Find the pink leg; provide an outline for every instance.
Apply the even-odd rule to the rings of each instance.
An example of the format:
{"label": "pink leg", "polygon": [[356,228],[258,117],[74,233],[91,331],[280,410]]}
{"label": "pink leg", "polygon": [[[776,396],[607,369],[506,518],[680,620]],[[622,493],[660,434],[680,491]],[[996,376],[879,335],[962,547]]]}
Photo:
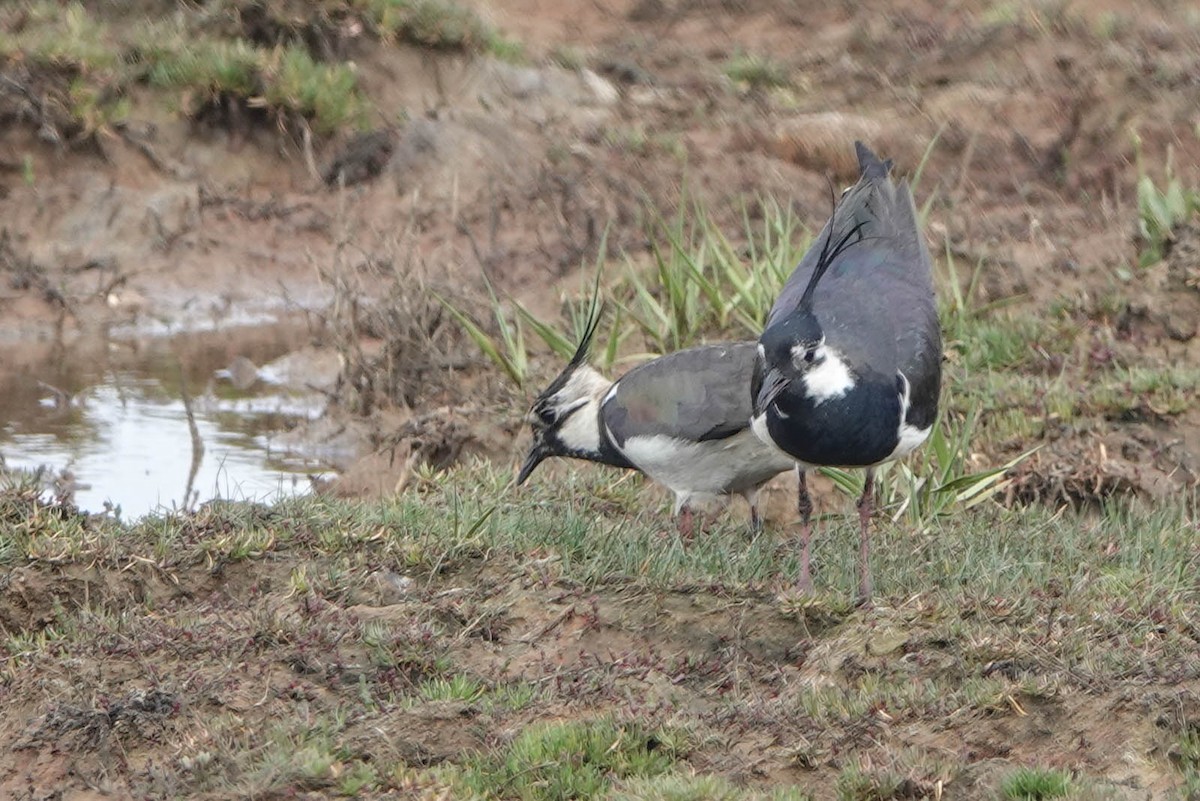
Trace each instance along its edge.
{"label": "pink leg", "polygon": [[689,542],[693,539],[694,533],[694,515],[690,506],[684,505],[680,512],[678,522],[678,531],[680,536],[685,542]]}
{"label": "pink leg", "polygon": [[863,493],[857,503],[860,525],[860,544],[858,565],[859,573],[859,580],[858,601],[859,605],[869,605],[873,594],[873,585],[869,560],[870,547],[869,530],[874,503],[875,478],[873,469],[867,468],[865,477]]}
{"label": "pink leg", "polygon": [[800,538],[801,542],[801,556],[800,573],[797,583],[797,590],[808,595],[814,591],[811,576],[810,555],[811,535],[812,531],[811,522],[813,507],[812,501],[808,491],[805,471],[797,465],[798,490],[797,505],[801,520]]}

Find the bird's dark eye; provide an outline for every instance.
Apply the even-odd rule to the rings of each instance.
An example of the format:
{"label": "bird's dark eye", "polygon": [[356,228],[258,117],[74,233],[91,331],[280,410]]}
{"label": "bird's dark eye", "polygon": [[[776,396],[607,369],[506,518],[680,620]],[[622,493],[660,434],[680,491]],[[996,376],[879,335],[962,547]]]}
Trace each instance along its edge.
{"label": "bird's dark eye", "polygon": [[815,349],[811,349],[806,351],[803,358],[805,362],[811,364],[815,360],[816,354]]}
{"label": "bird's dark eye", "polygon": [[551,425],[557,420],[557,414],[555,409],[551,407],[543,407],[536,410],[537,416],[542,423],[546,425]]}

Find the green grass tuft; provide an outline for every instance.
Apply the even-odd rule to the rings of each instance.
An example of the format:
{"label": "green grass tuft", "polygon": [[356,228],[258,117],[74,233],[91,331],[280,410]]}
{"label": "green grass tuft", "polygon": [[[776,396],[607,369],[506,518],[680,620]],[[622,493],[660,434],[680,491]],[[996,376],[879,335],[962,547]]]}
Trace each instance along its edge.
{"label": "green grass tuft", "polygon": [[1059,770],[1026,767],[1018,770],[1003,780],[1001,790],[1003,797],[1017,801],[1043,801],[1067,796],[1072,791],[1072,781],[1070,775]]}
{"label": "green grass tuft", "polygon": [[838,801],[897,801],[905,796],[901,792],[903,777],[889,772],[865,770],[857,764],[852,764],[843,770],[837,779],[836,790]]}
{"label": "green grass tuft", "polygon": [[354,69],[348,64],[328,65],[315,62],[308,52],[294,47],[288,47],[280,53],[274,53],[266,65],[267,84],[264,96],[269,105],[293,110],[315,121],[318,133],[329,134],[346,127],[357,127],[363,120],[362,99],[357,91],[357,79]]}
{"label": "green grass tuft", "polygon": [[630,264],[624,284],[613,290],[618,304],[654,353],[665,353],[693,345],[708,337],[747,339],[759,336],[774,300],[811,241],[790,208],[771,202],[762,202],[758,221],[751,218],[749,207],[743,211],[742,247],[723,233],[703,205],[684,202],[674,220],[656,219],[651,227],[652,261],[649,271]]}
{"label": "green grass tuft", "polygon": [[[184,8],[174,15],[124,24],[107,24],[80,2],[63,5],[49,0],[35,0],[9,18],[0,13],[0,58],[21,61],[44,70],[61,71],[69,123],[88,135],[124,120],[129,112],[129,97],[134,86],[143,83],[161,92],[177,92],[185,113],[194,114],[230,99],[252,108],[263,108],[281,118],[292,114],[308,120],[319,135],[363,127],[368,107],[352,62],[321,62],[308,50],[303,37],[294,36],[273,48],[254,43],[240,27],[239,5],[234,2]],[[469,7],[447,0],[352,0],[348,3],[331,1],[314,4],[314,15],[357,16],[379,37],[431,48],[484,52],[508,61],[524,61],[522,44],[504,36]],[[306,21],[278,20],[294,27]]]}
{"label": "green grass tuft", "polygon": [[362,9],[381,35],[436,49],[459,49],[475,51],[488,49],[499,38],[494,29],[471,8],[451,0],[355,0],[355,5]]}
{"label": "green grass tuft", "polygon": [[418,696],[422,699],[428,701],[460,701],[468,703],[474,702],[484,695],[487,689],[483,683],[478,680],[466,675],[457,675],[450,678],[434,678],[421,685],[418,691]]}
{"label": "green grass tuft", "polygon": [[615,779],[658,776],[670,770],[679,756],[681,746],[674,735],[663,731],[647,729],[635,722],[622,723],[610,718],[589,721],[585,720],[536,724],[528,728],[498,754],[476,757],[454,776],[461,789],[483,797],[529,801],[568,799],[587,801],[606,797]]}
{"label": "green grass tuft", "polygon": [[199,40],[192,42],[186,41],[186,35],[180,32],[178,37],[155,42],[149,40],[141,55],[147,65],[146,79],[151,86],[175,89],[194,89],[214,94],[228,94],[241,97],[249,97],[263,91],[258,79],[262,52],[241,40]]}
{"label": "green grass tuft", "polygon": [[786,67],[765,56],[754,54],[739,54],[728,61],[724,67],[724,73],[731,80],[752,89],[760,90],[791,86],[791,81]]}
{"label": "green grass tuft", "polygon": [[1200,213],[1200,189],[1185,186],[1175,173],[1173,165],[1173,151],[1169,150],[1163,170],[1163,184],[1161,188],[1147,170],[1142,154],[1140,138],[1135,135],[1134,139],[1138,174],[1137,189],[1138,211],[1138,231],[1142,246],[1138,263],[1143,267],[1151,266],[1163,258],[1168,244],[1174,237],[1175,229]]}
{"label": "green grass tuft", "polygon": [[15,32],[0,24],[0,58],[25,58],[38,63],[70,68],[83,73],[94,73],[115,70],[121,66],[121,52],[112,46],[110,30],[107,26],[96,21],[81,3],[73,2],[66,4],[39,2],[30,5],[26,10],[28,15]]}

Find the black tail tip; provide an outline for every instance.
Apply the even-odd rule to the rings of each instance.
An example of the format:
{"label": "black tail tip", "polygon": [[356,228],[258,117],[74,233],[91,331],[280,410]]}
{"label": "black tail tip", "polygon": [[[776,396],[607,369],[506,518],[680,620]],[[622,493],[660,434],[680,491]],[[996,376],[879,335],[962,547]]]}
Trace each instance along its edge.
{"label": "black tail tip", "polygon": [[860,176],[865,179],[884,179],[888,177],[893,166],[892,159],[882,160],[869,148],[862,141],[855,141],[855,147],[860,169]]}

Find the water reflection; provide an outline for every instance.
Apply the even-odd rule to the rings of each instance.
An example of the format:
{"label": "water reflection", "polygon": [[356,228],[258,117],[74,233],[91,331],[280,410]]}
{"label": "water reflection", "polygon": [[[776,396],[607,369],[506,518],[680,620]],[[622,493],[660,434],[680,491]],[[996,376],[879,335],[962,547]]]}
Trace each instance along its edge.
{"label": "water reflection", "polygon": [[[106,342],[67,350],[53,346],[0,352],[0,454],[9,468],[47,467],[73,485],[75,503],[89,511],[102,511],[109,503],[129,519],[160,508],[175,508],[218,497],[268,500],[309,490],[309,475],[327,473],[326,467],[298,453],[286,443],[288,430],[322,412],[323,399],[314,393],[259,380],[240,390],[213,375],[239,356],[262,364],[299,345],[297,331],[283,327],[192,335],[131,345],[127,342]],[[192,477],[194,447],[180,384],[186,384],[203,453]]]}

